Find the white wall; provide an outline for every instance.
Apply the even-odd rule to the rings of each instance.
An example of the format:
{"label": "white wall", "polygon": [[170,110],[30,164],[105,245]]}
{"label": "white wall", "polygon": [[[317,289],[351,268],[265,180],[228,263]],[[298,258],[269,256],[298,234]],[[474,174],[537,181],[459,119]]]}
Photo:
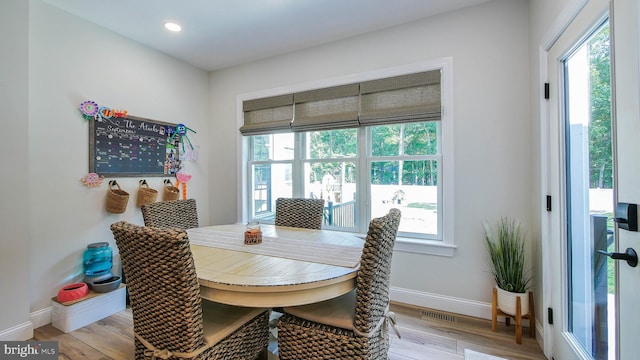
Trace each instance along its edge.
{"label": "white wall", "polygon": [[28,51],[28,15],[29,3],[22,0],[7,0],[0,2],[0,45],[2,49],[2,59],[0,69],[0,107],[2,111],[0,122],[2,128],[3,162],[3,184],[0,188],[0,262],[0,305],[0,340],[17,340],[29,335],[33,329],[29,319],[29,291],[28,287],[29,275],[29,232],[27,219],[29,198],[28,185],[28,106],[27,69]]}
{"label": "white wall", "polygon": [[488,317],[493,281],[488,273],[481,221],[494,221],[505,215],[521,218],[528,228],[532,216],[531,195],[532,182],[537,181],[532,166],[529,102],[528,1],[499,0],[490,3],[413,23],[336,42],[285,55],[210,73],[210,104],[212,116],[210,169],[211,211],[213,223],[236,222],[236,197],[240,184],[236,171],[238,131],[236,121],[236,96],[240,94],[269,89],[447,57],[453,57],[454,107],[455,241],[457,248],[454,258],[394,252],[392,283],[395,299],[420,305]]}
{"label": "white wall", "polygon": [[[29,18],[29,63],[28,176],[20,176],[28,186],[30,255],[20,260],[29,264],[29,288],[21,288],[22,293],[30,294],[30,309],[32,314],[48,308],[59,287],[82,279],[81,256],[88,243],[107,240],[117,253],[117,248],[109,228],[110,224],[120,220],[143,224],[142,217],[134,202],[139,178],[117,178],[124,190],[131,194],[125,214],[112,214],[105,211],[107,188],[106,181],[100,188],[88,189],[79,180],[88,173],[88,124],[77,108],[83,100],[94,100],[99,104],[118,109],[127,109],[131,115],[174,123],[184,123],[198,132],[189,136],[193,143],[201,146],[201,156],[197,163],[189,163],[184,171],[194,176],[188,184],[188,196],[197,199],[201,224],[209,223],[208,180],[208,80],[207,73],[119,36],[37,0],[32,0]],[[161,189],[162,178],[146,178],[152,188]],[[6,149],[19,156],[27,145],[21,144]],[[15,276],[3,271],[0,275],[3,279]]]}
{"label": "white wall", "polygon": [[[565,9],[585,0],[537,0],[529,2],[530,96],[531,148],[531,166],[534,171],[533,173],[530,204],[531,208],[532,248],[534,271],[536,315],[539,325],[543,324],[546,317],[544,309],[545,301],[543,297],[544,278],[542,260],[544,256],[543,247],[543,241],[551,241],[545,238],[542,218],[546,212],[544,202],[547,194],[545,185],[548,181],[541,154],[545,152],[548,145],[544,143],[541,134],[547,131],[541,120],[540,108],[547,101],[543,99],[544,91],[544,84],[548,79],[546,72],[546,59],[541,62],[542,51],[552,39],[551,34],[558,32],[561,24],[565,23]],[[552,203],[552,207],[558,203],[556,198]],[[538,341],[543,342],[539,336]]]}

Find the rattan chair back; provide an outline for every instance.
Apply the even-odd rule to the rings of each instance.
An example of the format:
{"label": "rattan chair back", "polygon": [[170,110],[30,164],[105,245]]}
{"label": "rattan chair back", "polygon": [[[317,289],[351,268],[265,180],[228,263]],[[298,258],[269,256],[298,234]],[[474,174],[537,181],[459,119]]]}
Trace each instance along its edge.
{"label": "rattan chair back", "polygon": [[[153,228],[134,225],[121,221],[110,226],[120,253],[123,269],[127,276],[127,283],[133,316],[135,340],[135,359],[171,358],[210,359],[252,359],[265,352],[268,341],[268,312],[264,309],[258,309],[254,318],[243,323],[235,324],[238,328],[216,342],[207,343],[207,337],[212,335],[211,330],[206,330],[208,324],[217,320],[209,315],[205,323],[203,313],[210,314],[210,310],[203,312],[203,305],[193,257],[186,230]],[[226,305],[222,305],[226,314],[236,314]],[[217,304],[206,302],[205,311]],[[228,331],[221,326],[218,331]]]}
{"label": "rattan chair back", "polygon": [[285,226],[301,228],[316,229],[321,229],[323,221],[324,203],[324,199],[290,198],[278,198],[276,201],[276,208],[275,225],[280,226]]}
{"label": "rattan chair back", "polygon": [[189,229],[199,227],[197,208],[195,199],[187,199],[185,200],[175,200],[171,201],[155,202],[143,205],[141,209],[145,226],[160,228],[172,228]]}
{"label": "rattan chair back", "polygon": [[[187,353],[194,351],[205,345],[203,331],[202,306],[198,281],[187,235],[184,230],[170,229],[155,229],[137,226],[123,221],[110,225],[121,257],[123,269],[127,276],[127,284],[133,316],[135,333],[156,347]],[[138,344],[136,339],[136,359],[142,359],[145,347]]]}
{"label": "rattan chair back", "polygon": [[[361,259],[356,282],[355,299],[355,305],[352,327],[341,327],[292,315],[296,309],[284,308],[285,313],[278,321],[278,344],[280,359],[285,360],[310,359],[360,359],[387,360],[390,343],[389,334],[386,325],[392,315],[388,312],[390,271],[393,247],[396,237],[401,215],[399,210],[391,209],[387,215],[371,220]],[[339,302],[354,293],[349,293],[339,298],[327,301],[337,300],[341,307],[347,304]]]}
{"label": "rattan chair back", "polygon": [[391,264],[393,249],[401,216],[400,210],[393,208],[385,216],[371,220],[362,255],[356,283],[356,309],[354,323],[354,327],[361,332],[368,332],[378,324],[385,313],[389,304],[389,289]]}

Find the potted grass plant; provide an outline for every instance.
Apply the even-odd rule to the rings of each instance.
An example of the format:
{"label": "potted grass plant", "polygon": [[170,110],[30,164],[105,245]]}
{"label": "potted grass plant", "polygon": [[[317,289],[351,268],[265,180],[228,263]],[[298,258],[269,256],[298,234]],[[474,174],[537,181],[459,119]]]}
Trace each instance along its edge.
{"label": "potted grass plant", "polygon": [[531,277],[525,263],[525,236],[518,221],[510,218],[504,217],[497,222],[496,226],[492,227],[483,222],[486,246],[489,256],[489,267],[496,284],[498,306],[505,314],[516,315],[516,297],[521,296],[521,314],[529,314],[529,297],[527,293],[530,289]]}

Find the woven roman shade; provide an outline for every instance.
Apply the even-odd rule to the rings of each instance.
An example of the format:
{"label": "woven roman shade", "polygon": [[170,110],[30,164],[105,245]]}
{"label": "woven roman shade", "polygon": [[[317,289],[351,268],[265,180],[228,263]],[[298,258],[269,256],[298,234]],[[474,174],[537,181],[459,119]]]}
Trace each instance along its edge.
{"label": "woven roman shade", "polygon": [[442,113],[441,90],[441,69],[429,71],[313,90],[259,99],[244,101],[243,105],[244,117],[244,125],[240,129],[241,135],[251,135],[292,131],[318,131],[376,125],[441,120]]}
{"label": "woven roman shade", "polygon": [[295,112],[294,120],[291,125],[292,131],[308,131],[358,127],[359,88],[359,84],[350,84],[326,88],[307,91],[294,94]]}
{"label": "woven roman shade", "polygon": [[293,118],[293,94],[286,94],[277,96],[245,101],[243,102],[244,124],[239,130],[244,135],[253,135],[291,131],[290,124]]}
{"label": "woven roman shade", "polygon": [[399,76],[364,82],[360,83],[360,110],[359,121],[361,125],[375,125],[436,120],[441,120],[441,73],[439,69],[431,71]]}

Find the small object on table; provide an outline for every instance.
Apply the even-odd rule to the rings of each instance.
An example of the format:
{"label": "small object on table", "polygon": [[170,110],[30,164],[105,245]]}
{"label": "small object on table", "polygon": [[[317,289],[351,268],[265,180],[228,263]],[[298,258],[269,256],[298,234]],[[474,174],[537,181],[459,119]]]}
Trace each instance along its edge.
{"label": "small object on table", "polygon": [[248,245],[259,244],[262,242],[262,234],[260,224],[258,221],[249,221],[246,226],[246,230],[244,234],[244,243]]}

